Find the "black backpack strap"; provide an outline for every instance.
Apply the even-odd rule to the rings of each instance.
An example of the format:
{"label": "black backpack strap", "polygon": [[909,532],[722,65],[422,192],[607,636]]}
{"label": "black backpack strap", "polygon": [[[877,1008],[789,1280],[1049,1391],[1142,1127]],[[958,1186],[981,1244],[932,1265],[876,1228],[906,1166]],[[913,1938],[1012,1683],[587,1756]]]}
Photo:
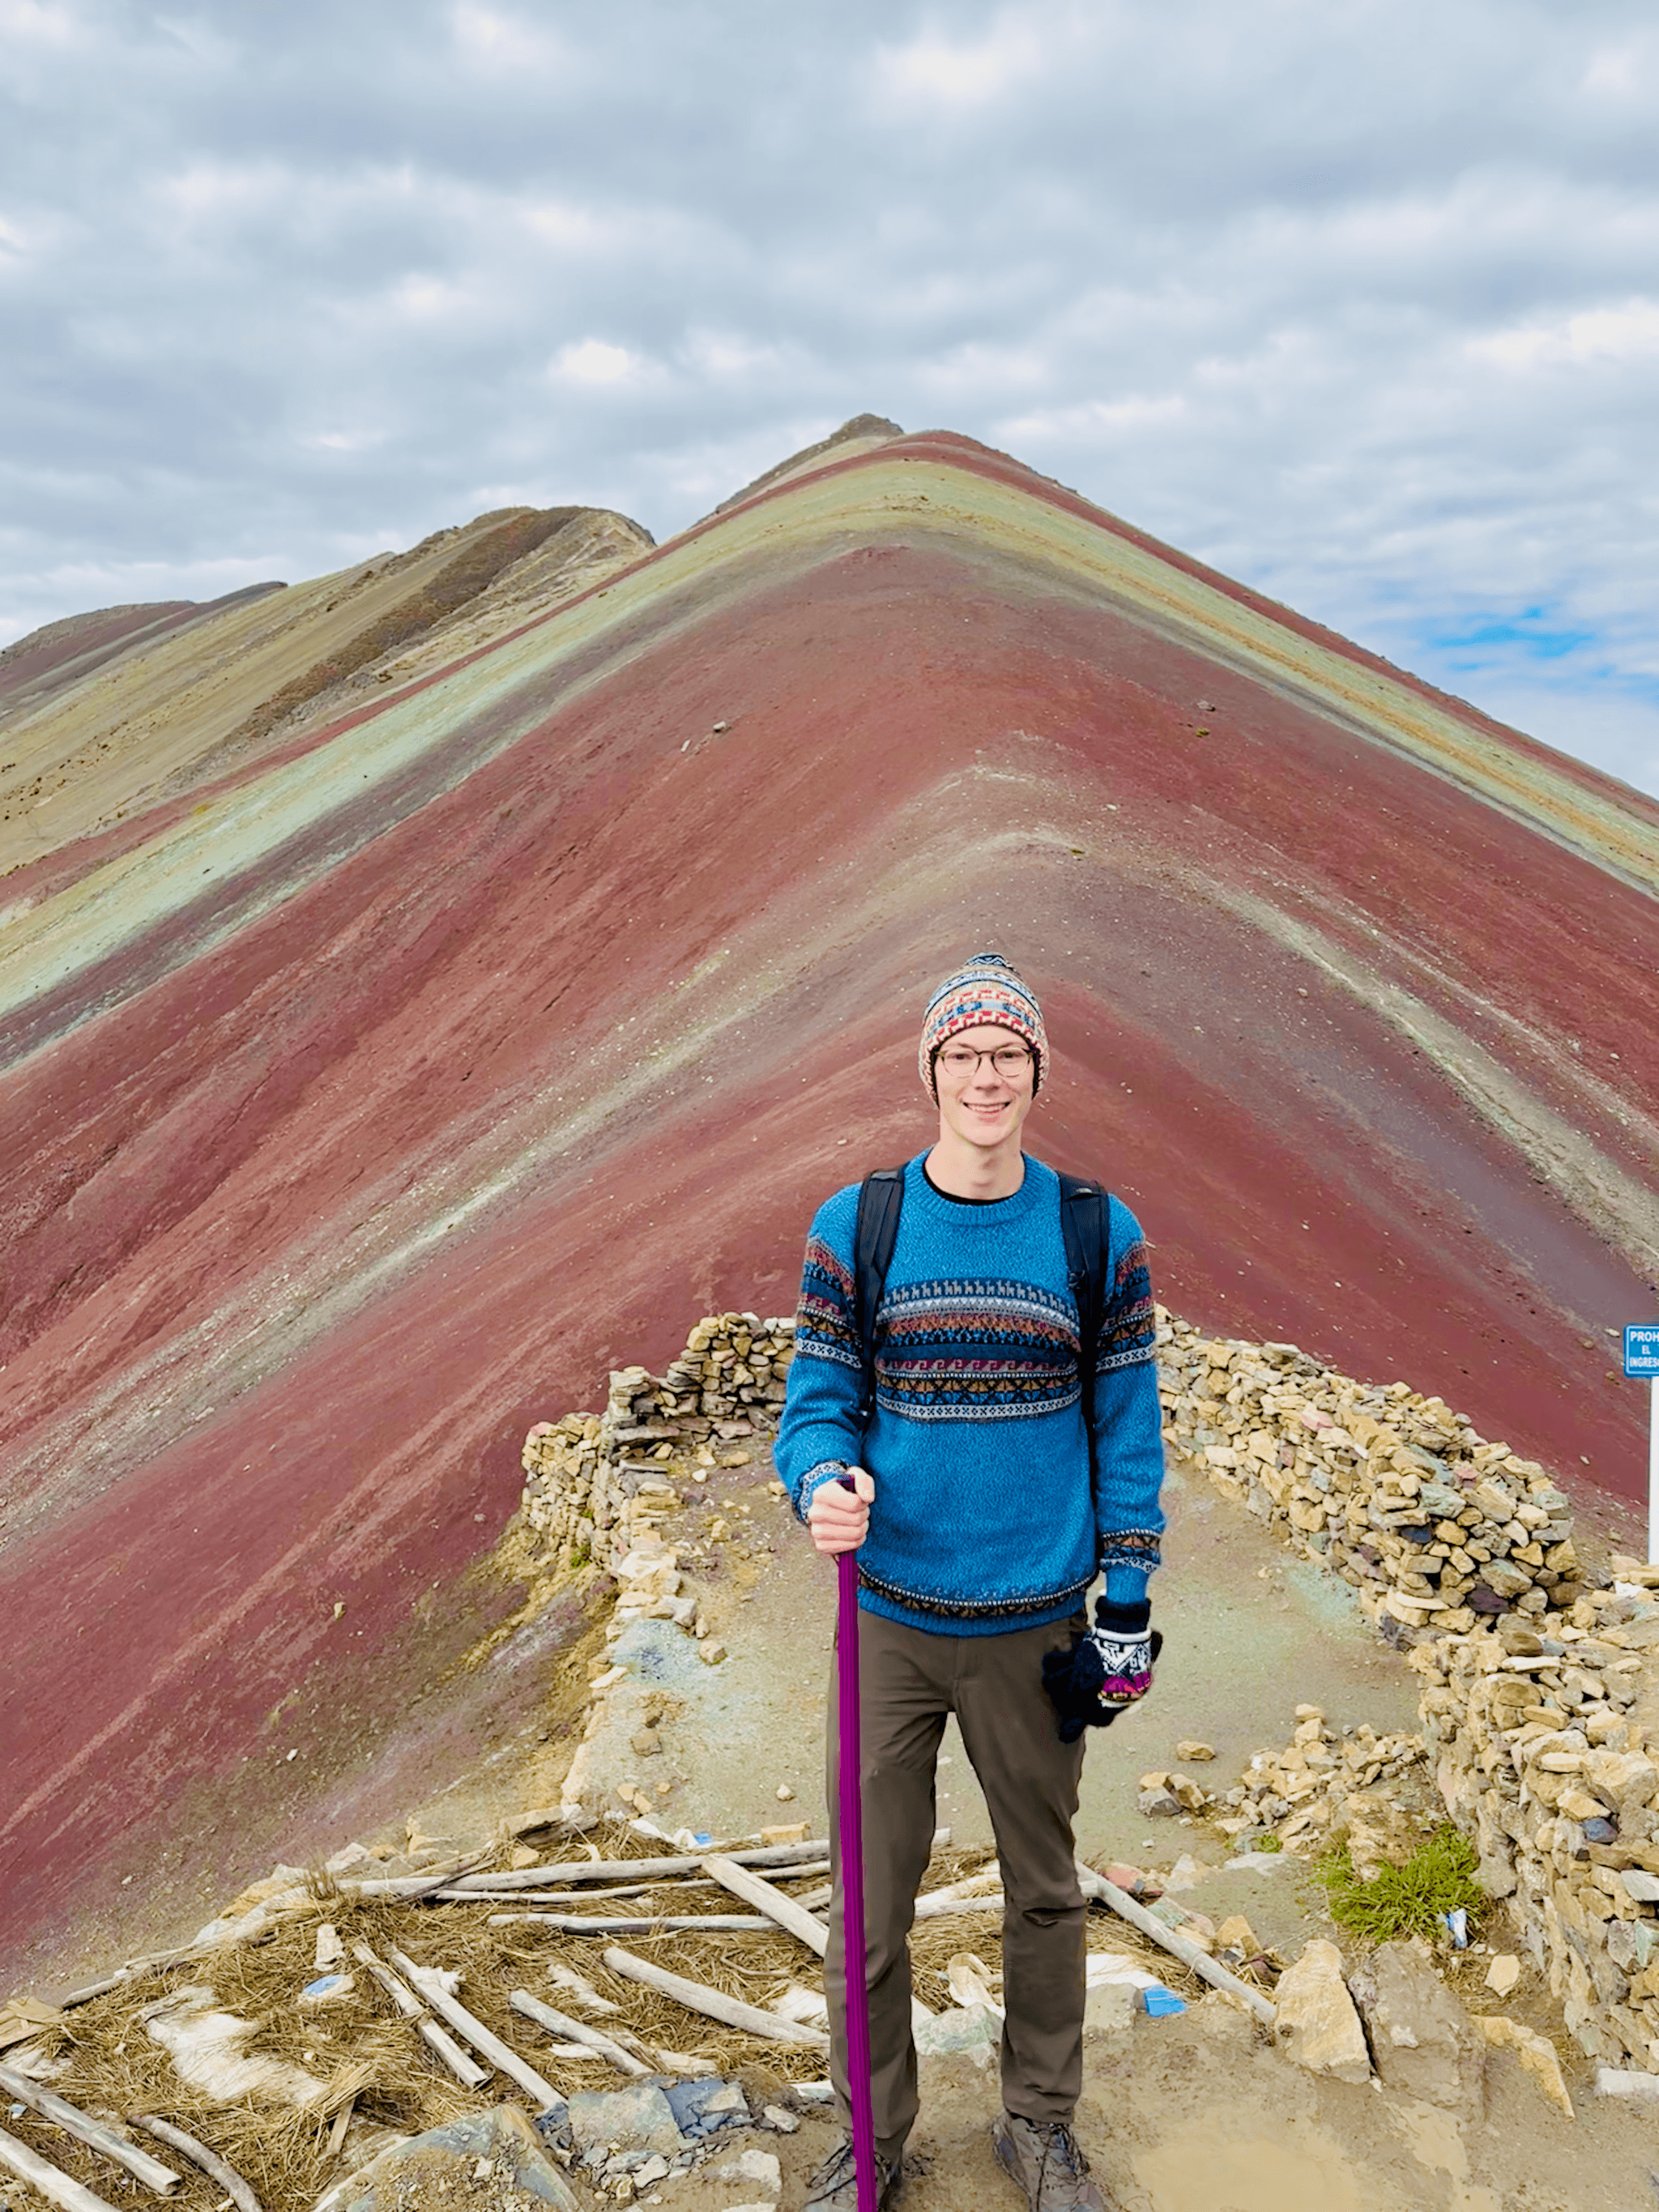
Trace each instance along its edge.
{"label": "black backpack strap", "polygon": [[1089,1439],[1091,1470],[1094,1458],[1094,1392],[1097,1346],[1106,1300],[1106,1273],[1109,1254],[1109,1196],[1103,1186],[1097,1182],[1062,1174],[1060,1177],[1061,1196],[1060,1212],[1069,1284],[1079,1311],[1080,1343],[1079,1370],[1083,1411]]}
{"label": "black backpack strap", "polygon": [[854,1242],[855,1314],[862,1358],[863,1390],[861,1417],[866,1428],[874,1409],[874,1360],[877,1321],[886,1277],[896,1244],[902,1200],[904,1168],[874,1170],[863,1180],[859,1196]]}

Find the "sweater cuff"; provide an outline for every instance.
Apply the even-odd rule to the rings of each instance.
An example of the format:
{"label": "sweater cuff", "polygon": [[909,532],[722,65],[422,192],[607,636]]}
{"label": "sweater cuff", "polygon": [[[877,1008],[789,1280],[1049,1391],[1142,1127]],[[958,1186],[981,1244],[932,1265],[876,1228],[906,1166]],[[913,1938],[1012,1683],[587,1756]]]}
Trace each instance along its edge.
{"label": "sweater cuff", "polygon": [[[1150,1625],[1151,1606],[1144,1594],[1132,1601],[1112,1595],[1112,1577],[1108,1577],[1108,1595],[1097,1601],[1095,1611],[1096,1626],[1121,1636],[1142,1635]],[[1128,1571],[1119,1570],[1115,1574]]]}
{"label": "sweater cuff", "polygon": [[817,1489],[826,1481],[841,1480],[847,1473],[847,1464],[836,1460],[817,1464],[802,1477],[794,1497],[794,1509],[798,1518],[803,1524],[806,1524],[813,1496]]}
{"label": "sweater cuff", "polygon": [[1098,1602],[1115,1609],[1132,1609],[1143,1616],[1134,1626],[1144,1626],[1150,1615],[1150,1605],[1147,1595],[1147,1575],[1144,1570],[1119,1565],[1108,1568],[1104,1583],[1104,1595]]}

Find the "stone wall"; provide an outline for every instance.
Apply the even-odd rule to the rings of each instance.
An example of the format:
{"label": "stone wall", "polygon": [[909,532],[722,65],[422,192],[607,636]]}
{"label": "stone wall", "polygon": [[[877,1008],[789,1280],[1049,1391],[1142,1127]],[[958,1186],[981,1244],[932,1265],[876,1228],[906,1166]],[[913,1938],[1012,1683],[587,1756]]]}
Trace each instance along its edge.
{"label": "stone wall", "polygon": [[1659,1708],[1647,1656],[1659,1643],[1654,1571],[1620,1561],[1624,1582],[1587,1575],[1575,1552],[1569,1503],[1540,1467],[1483,1437],[1443,1402],[1398,1383],[1370,1387],[1325,1368],[1291,1346],[1215,1340],[1160,1315],[1160,1360],[1166,1437],[1206,1471],[1214,1486],[1353,1585],[1362,1605],[1425,1682],[1419,1706],[1440,1800],[1480,1852],[1482,1887],[1507,1907],[1581,2048],[1607,2063],[1659,2071],[1659,1772],[1646,1745]]}
{"label": "stone wall", "polygon": [[624,1558],[678,1498],[670,1472],[689,1474],[721,1463],[721,1447],[741,1449],[741,1438],[775,1433],[793,1349],[794,1321],[732,1312],[703,1319],[691,1331],[684,1353],[658,1378],[639,1365],[612,1371],[603,1414],[574,1413],[532,1427],[526,1439],[522,1462],[527,1475],[522,1516],[539,1542],[567,1567],[591,1561],[608,1568]]}
{"label": "stone wall", "polygon": [[1213,1341],[1160,1314],[1160,1367],[1167,1437],[1206,1468],[1216,1488],[1279,1529],[1295,1549],[1323,1563],[1357,1588],[1363,1606],[1392,1642],[1414,1642],[1421,1633],[1462,1633],[1513,1609],[1536,1618],[1570,1610],[1583,1598],[1567,1499],[1539,1466],[1481,1437],[1440,1399],[1416,1395],[1403,1382],[1370,1387],[1326,1369],[1292,1346]]}

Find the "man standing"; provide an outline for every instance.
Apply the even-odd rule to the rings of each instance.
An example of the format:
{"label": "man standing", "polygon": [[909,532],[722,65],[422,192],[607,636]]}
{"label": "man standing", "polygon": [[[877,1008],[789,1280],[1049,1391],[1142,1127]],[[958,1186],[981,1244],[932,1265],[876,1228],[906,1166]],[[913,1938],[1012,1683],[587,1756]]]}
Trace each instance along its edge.
{"label": "man standing", "polygon": [[[843,1188],[818,1211],[810,1236],[776,1464],[822,1553],[859,1548],[866,1922],[872,2102],[883,2212],[899,2193],[902,2150],[918,2110],[908,1935],[934,1829],[935,1762],[947,1715],[954,1712],[990,1813],[1004,1881],[1002,2094],[994,2150],[1036,2212],[1106,2208],[1070,2125],[1081,2085],[1085,1910],[1075,1875],[1073,1835],[1086,1722],[1103,1723],[1144,1693],[1152,1678],[1146,1577],[1158,1563],[1163,1463],[1152,1297],[1139,1225],[1115,1197],[1109,1200],[1091,1430],[1082,1404],[1079,1305],[1069,1280],[1057,1174],[1023,1150],[1022,1129],[1051,1065],[1036,998],[1000,955],[980,954],[939,988],[925,1012],[919,1066],[939,1115],[937,1141],[903,1170],[900,1219],[877,1317],[872,1401],[867,1427],[854,1248],[859,1186]],[[837,2103],[848,2123],[839,1864],[826,1971]],[[857,2198],[850,2140],[835,2152],[811,2185],[808,2212],[851,2212]],[[1084,1601],[1100,1572],[1106,1580],[1090,1631]],[[837,1800],[832,1691],[828,1794]]]}

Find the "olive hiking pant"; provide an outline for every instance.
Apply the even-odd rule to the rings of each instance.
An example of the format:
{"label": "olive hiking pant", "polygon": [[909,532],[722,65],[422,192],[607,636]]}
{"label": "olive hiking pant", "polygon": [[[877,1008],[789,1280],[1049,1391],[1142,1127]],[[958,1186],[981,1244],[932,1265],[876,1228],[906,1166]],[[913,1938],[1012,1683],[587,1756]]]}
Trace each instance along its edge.
{"label": "olive hiking pant", "polygon": [[[1042,1678],[1042,1655],[1063,1645],[1085,1616],[1004,1634],[958,1637],[922,1631],[860,1612],[860,1733],[866,1964],[874,2134],[883,2160],[899,2155],[919,2108],[908,1937],[935,1828],[935,1763],[947,1716],[953,1711],[991,1817],[1004,1888],[1001,2081],[1006,2109],[1034,2122],[1070,2121],[1081,2087],[1086,1911],[1076,1876],[1073,1832],[1085,1740],[1063,1746]],[[826,1761],[834,1885],[825,1974],[832,2042],[831,2071],[842,2122],[848,2126],[841,1869],[834,1809],[838,1802],[838,1713],[832,1666]]]}

